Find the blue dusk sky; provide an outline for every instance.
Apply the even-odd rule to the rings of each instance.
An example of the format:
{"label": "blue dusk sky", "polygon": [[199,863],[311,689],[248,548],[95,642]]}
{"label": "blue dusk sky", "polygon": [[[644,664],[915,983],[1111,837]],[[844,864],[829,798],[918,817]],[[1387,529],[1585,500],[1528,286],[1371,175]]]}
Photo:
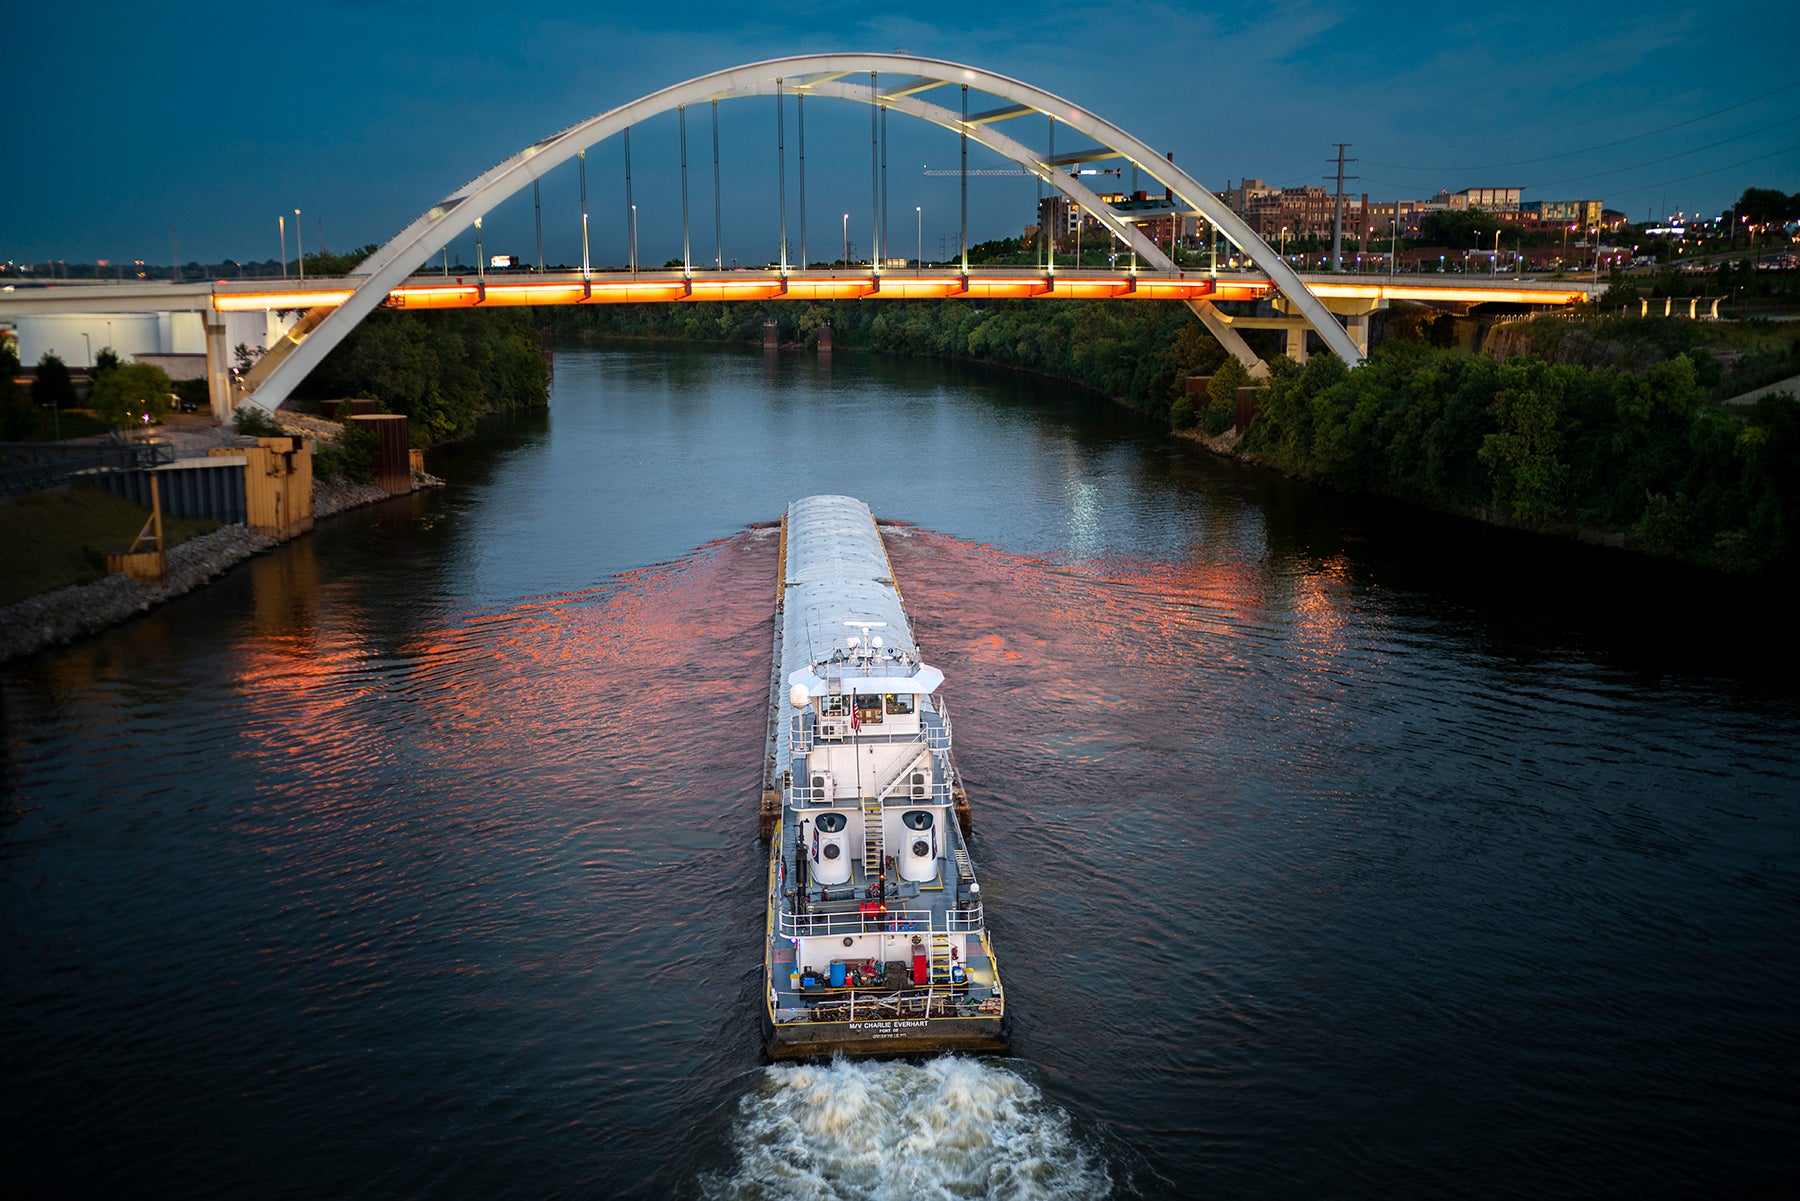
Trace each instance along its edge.
{"label": "blue dusk sky", "polygon": [[[168,261],[177,240],[182,261],[267,260],[279,255],[277,216],[300,209],[306,250],[382,243],[424,209],[521,147],[585,118],[687,78],[743,63],[802,52],[895,50],[963,62],[1033,83],[1107,118],[1165,152],[1214,191],[1249,176],[1277,185],[1324,184],[1335,142],[1350,142],[1350,191],[1393,200],[1476,186],[1521,186],[1527,200],[1596,198],[1634,218],[1726,210],[1747,185],[1800,191],[1800,4],[1755,0],[1723,8],[1687,3],[1500,5],[1093,3],[724,4],[502,3],[455,0],[326,0],[306,5],[102,3],[16,5],[8,18],[9,169],[0,192],[0,261]],[[807,105],[809,257],[836,258],[844,233],[865,254],[872,210],[867,109],[817,99]],[[724,257],[750,263],[774,258],[777,233],[773,102],[749,99],[721,106]],[[889,127],[890,252],[935,254],[957,241],[957,180],[923,173],[957,165],[955,136],[900,117]],[[676,125],[672,114],[633,131],[634,198],[640,209],[640,259],[651,264],[682,255]],[[625,260],[623,156],[612,141],[590,152],[588,174],[594,263]],[[1035,212],[1035,181],[992,177],[971,185],[971,240],[1016,234]],[[579,261],[578,181],[571,166],[543,181],[544,254],[550,263]],[[714,256],[709,126],[689,121],[694,261]],[[535,255],[530,191],[487,219],[485,251]],[[1039,145],[1044,123],[1019,120],[1004,132]],[[458,235],[450,251],[472,262],[473,235]],[[790,240],[801,241],[790,181]]]}

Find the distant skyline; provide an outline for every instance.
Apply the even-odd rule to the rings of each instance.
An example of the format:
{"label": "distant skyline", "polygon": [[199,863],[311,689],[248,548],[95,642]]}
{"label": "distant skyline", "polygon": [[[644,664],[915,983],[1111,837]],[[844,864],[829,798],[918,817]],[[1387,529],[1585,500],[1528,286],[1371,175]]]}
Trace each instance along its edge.
{"label": "distant skyline", "polygon": [[[174,8],[113,3],[22,7],[11,14],[9,178],[0,188],[0,260],[168,263],[176,239],[182,262],[277,258],[281,214],[292,259],[296,207],[304,248],[342,250],[384,241],[430,205],[521,147],[578,121],[684,79],[742,63],[805,52],[905,50],[1018,77],[1095,111],[1161,149],[1214,192],[1249,175],[1278,187],[1325,182],[1335,142],[1350,142],[1350,191],[1384,201],[1476,186],[1521,186],[1527,199],[1600,199],[1632,218],[1724,211],[1748,185],[1800,192],[1800,8],[1758,1],[1723,11],[1662,2],[1525,11],[1346,3],[1258,7],[1157,3],[909,4],[902,9],[798,3],[776,8],[713,3],[617,7],[550,0],[523,12],[459,1],[326,2],[282,11],[201,0]],[[808,234],[812,259],[840,255],[844,211],[859,254],[868,252],[867,110],[808,102]],[[921,166],[955,167],[955,137],[901,118],[890,125],[890,253],[955,251],[956,180],[924,177]],[[774,256],[775,234],[773,114],[745,100],[724,106],[725,257],[753,264]],[[633,136],[641,263],[654,265],[681,253],[673,117]],[[610,143],[589,154],[593,261],[622,264],[627,252],[619,149]],[[1033,180],[996,180],[971,188],[971,240],[1016,235],[1035,209]],[[545,259],[579,260],[574,172],[544,180]],[[694,261],[714,257],[709,131],[690,126]],[[488,219],[484,251],[535,255],[530,191]],[[473,258],[470,233],[452,243],[453,257]]]}

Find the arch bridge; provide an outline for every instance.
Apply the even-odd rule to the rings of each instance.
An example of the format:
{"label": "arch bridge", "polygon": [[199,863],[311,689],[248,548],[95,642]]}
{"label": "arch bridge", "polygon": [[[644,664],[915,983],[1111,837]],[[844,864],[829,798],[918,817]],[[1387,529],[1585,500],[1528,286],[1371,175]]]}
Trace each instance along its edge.
{"label": "arch bridge", "polygon": [[[1389,299],[1564,304],[1586,297],[1588,288],[1465,281],[1455,284],[1336,275],[1303,278],[1226,205],[1175,163],[1109,120],[1038,87],[975,67],[903,54],[822,54],[773,59],[703,75],[591,117],[524,148],[426,210],[342,279],[313,280],[310,287],[224,281],[206,287],[208,361],[217,411],[229,405],[221,315],[230,311],[305,310],[244,380],[244,401],[272,411],[352,328],[376,308],[714,299],[1021,296],[1165,298],[1183,300],[1225,347],[1259,376],[1267,371],[1237,329],[1278,325],[1302,349],[1309,328],[1348,365],[1358,364],[1366,351],[1366,316]],[[705,104],[713,113],[715,222],[718,208],[716,105],[723,100],[774,97],[779,128],[780,261],[757,273],[694,268],[688,218],[687,108]],[[874,247],[866,270],[820,270],[789,264],[785,101],[792,96],[800,126],[800,221],[805,222],[804,107],[809,96],[869,106]],[[684,266],[674,271],[638,272],[633,224],[630,274],[595,271],[588,262],[585,152],[608,138],[624,136],[629,190],[629,139],[632,126],[669,111],[681,115]],[[1061,194],[1129,251],[1129,270],[1060,269],[1053,253],[1039,269],[971,269],[968,261],[967,156],[970,142],[1001,155]],[[432,256],[502,203],[573,158],[582,162],[583,263],[579,272],[518,276],[440,277],[423,269]],[[942,267],[885,268],[885,123],[888,110],[935,125],[958,135],[962,157],[962,223],[958,262]],[[1179,215],[1200,217],[1237,248],[1242,271],[1181,270],[1147,234],[1088,188],[1072,167],[1095,162],[1125,163],[1167,191]],[[1268,299],[1286,316],[1243,319],[1220,312],[1214,301]],[[1047,146],[1034,148],[1002,131],[1006,123],[1033,116],[1047,119]],[[1355,338],[1331,311],[1335,308],[1362,323]],[[79,305],[70,288],[57,301]],[[97,301],[99,288],[79,291]],[[130,303],[115,291],[112,304]]]}

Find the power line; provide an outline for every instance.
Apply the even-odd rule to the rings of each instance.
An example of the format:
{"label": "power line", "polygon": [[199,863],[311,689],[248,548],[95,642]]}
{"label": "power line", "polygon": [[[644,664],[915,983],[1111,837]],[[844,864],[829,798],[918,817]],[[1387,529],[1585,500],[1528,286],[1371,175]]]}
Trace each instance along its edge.
{"label": "power line", "polygon": [[1597,179],[1632,171],[1717,148],[1735,141],[1800,121],[1800,114],[1757,129],[1686,151],[1679,152],[1656,159],[1641,161],[1621,168],[1562,179],[1538,182],[1523,186],[1533,188],[1539,188],[1592,179]]}
{"label": "power line", "polygon": [[1667,186],[1671,184],[1715,176],[1725,172],[1773,158],[1800,153],[1800,145],[1794,145],[1731,164],[1688,175],[1640,185],[1624,190],[1624,194],[1629,195]]}
{"label": "power line", "polygon": [[1417,167],[1401,164],[1370,161],[1374,166],[1413,171],[1440,173],[1489,170],[1553,161],[1612,148],[1698,123],[1750,105],[1800,86],[1800,81],[1795,81],[1733,105],[1642,133],[1631,135],[1593,146],[1534,158],[1468,166],[1440,167]]}

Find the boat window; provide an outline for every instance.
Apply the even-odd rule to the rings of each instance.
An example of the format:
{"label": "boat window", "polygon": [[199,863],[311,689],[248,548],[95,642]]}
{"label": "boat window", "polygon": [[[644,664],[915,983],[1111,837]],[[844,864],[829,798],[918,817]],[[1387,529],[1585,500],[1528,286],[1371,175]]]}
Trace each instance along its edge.
{"label": "boat window", "polygon": [[907,715],[913,712],[913,696],[909,694],[884,694],[885,712],[890,715]]}
{"label": "boat window", "polygon": [[846,711],[843,697],[839,695],[827,695],[819,698],[821,714],[826,717],[843,716]]}
{"label": "boat window", "polygon": [[882,702],[880,696],[875,694],[858,694],[855,699],[858,720],[863,724],[882,722]]}

